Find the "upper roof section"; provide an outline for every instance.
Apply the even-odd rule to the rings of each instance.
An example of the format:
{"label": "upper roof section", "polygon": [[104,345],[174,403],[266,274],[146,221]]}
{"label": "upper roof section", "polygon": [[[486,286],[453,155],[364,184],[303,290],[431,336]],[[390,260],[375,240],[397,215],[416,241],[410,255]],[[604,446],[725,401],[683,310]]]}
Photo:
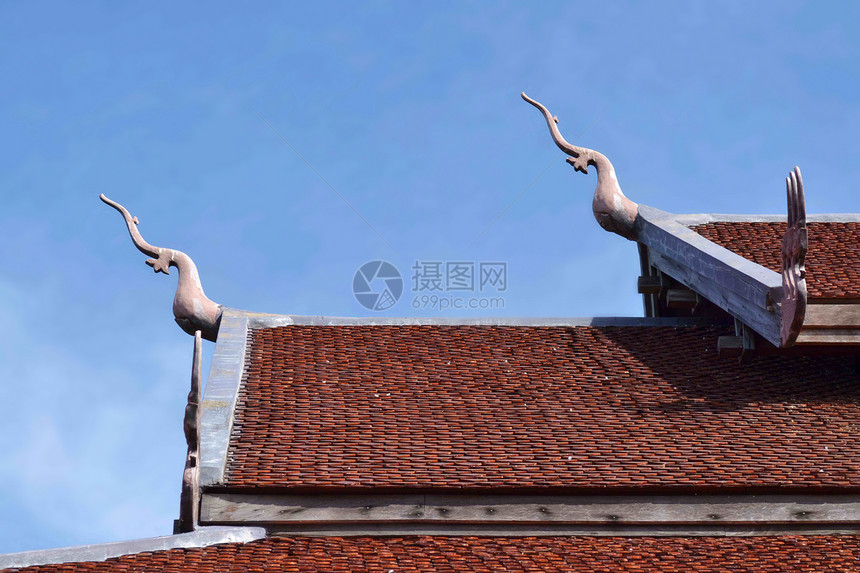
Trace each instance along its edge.
{"label": "upper roof section", "polygon": [[[776,347],[783,348],[799,344],[860,345],[860,278],[857,247],[859,216],[850,216],[834,227],[812,224],[812,271],[808,278],[805,263],[810,244],[803,179],[797,166],[786,177],[787,216],[783,225],[763,222],[737,223],[707,226],[689,221],[689,216],[675,215],[635,203],[623,194],[614,166],[605,154],[567,142],[558,127],[558,119],[543,105],[522,93],[524,99],[539,110],[546,121],[553,141],[565,153],[574,169],[587,174],[592,167],[598,178],[591,209],[602,228],[639,243],[643,273],[640,288],[650,289],[644,302],[647,316],[661,316],[658,310],[679,301],[700,310],[710,305],[736,318],[740,326]],[[101,200],[121,213],[136,248],[151,257],[146,261],[155,271],[167,273],[172,265],[180,272],[173,308],[176,320],[185,331],[215,341],[224,307],[205,296],[194,261],[181,251],[153,246],[145,241],[138,230],[138,219],[121,205],[101,195]],[[851,304],[854,308],[807,308],[819,303]],[[753,346],[754,336],[743,336],[744,351]],[[686,292],[669,293],[680,285]],[[664,297],[659,302],[653,295]]]}
{"label": "upper roof section", "polygon": [[[677,215],[640,205],[636,239],[640,247],[643,277],[640,281],[640,292],[646,295],[646,312],[653,316],[665,316],[669,294],[679,287],[694,297],[686,312],[688,317],[704,301],[726,312],[775,347],[798,345],[860,345],[860,214],[817,215],[805,217],[803,242],[808,246],[799,259],[788,253],[794,232],[782,217],[745,215]],[[653,290],[642,290],[643,279]]]}
{"label": "upper roof section", "polygon": [[[750,240],[748,252],[725,249],[722,243],[700,239],[715,236],[707,231],[701,236],[683,226],[678,216],[635,203],[622,192],[616,172],[610,160],[600,152],[571,144],[564,139],[558,126],[558,118],[540,103],[523,94],[523,98],[542,113],[555,144],[570,157],[567,161],[577,170],[587,174],[590,166],[597,172],[597,185],[592,203],[593,214],[603,228],[639,243],[643,274],[640,287],[646,289],[645,309],[650,316],[659,316],[659,310],[677,302],[702,310],[705,301],[735,317],[743,328],[752,331],[775,347],[784,348],[799,344],[860,345],[860,300],[853,301],[855,309],[810,309],[805,262],[809,246],[804,186],[800,170],[797,166],[786,177],[787,214],[781,235],[765,253],[760,253],[754,243],[757,235],[745,235],[751,228],[738,228],[732,243],[737,244]],[[837,298],[844,303],[846,296],[824,297],[825,292],[850,292],[857,288],[856,265],[849,269],[857,257],[827,256],[823,252],[837,253],[841,246],[851,247],[852,237],[842,237],[843,244],[830,244],[821,249],[818,270],[818,301]],[[753,348],[754,336],[744,335],[744,350]],[[670,296],[666,287],[683,286]],[[656,294],[664,298],[660,301],[647,297]],[[824,232],[820,237],[826,241],[832,236]]]}
{"label": "upper roof section", "polygon": [[[860,221],[821,221],[807,223],[809,244],[806,262],[806,279],[809,298],[845,301],[852,299],[860,299]],[[782,244],[786,229],[786,223],[773,221],[719,221],[693,226],[693,230],[709,240],[745,258],[776,272],[781,272],[782,262]]]}
{"label": "upper roof section", "polygon": [[[715,340],[724,330],[718,327],[403,325],[291,325],[267,328],[258,323],[241,342],[237,333],[217,342],[245,355],[244,363],[233,374],[237,395],[231,428],[221,427],[223,475],[210,474],[204,485],[234,488],[523,489],[685,488],[698,491],[741,487],[774,490],[858,487],[856,426],[860,421],[860,390],[854,357],[814,356],[763,358],[744,366],[716,355]],[[207,388],[203,425],[212,410],[209,404],[230,402]],[[211,448],[202,452],[203,466],[220,458]],[[225,357],[218,348],[212,370],[219,373]],[[221,331],[242,317],[227,315]]]}

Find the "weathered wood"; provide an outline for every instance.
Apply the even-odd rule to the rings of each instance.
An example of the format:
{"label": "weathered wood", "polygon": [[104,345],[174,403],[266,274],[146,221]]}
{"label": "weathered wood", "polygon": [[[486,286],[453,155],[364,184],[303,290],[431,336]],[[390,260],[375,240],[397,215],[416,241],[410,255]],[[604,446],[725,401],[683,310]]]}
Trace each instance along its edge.
{"label": "weathered wood", "polygon": [[199,436],[202,371],[202,332],[198,330],[195,334],[192,366],[191,387],[188,395],[183,426],[187,444],[187,452],[180,499],[180,515],[177,526],[178,533],[187,533],[197,528],[200,497],[200,468],[199,464],[200,446]]}
{"label": "weathered wood", "polygon": [[708,300],[737,318],[741,319],[757,332],[764,338],[776,346],[780,344],[780,319],[776,309],[770,310],[763,306],[759,306],[755,303],[728,289],[722,290],[711,280],[653,250],[649,251],[652,265],[689,288],[701,294]]}
{"label": "weathered wood", "polygon": [[[660,277],[659,272],[651,266],[648,254],[648,247],[640,242],[637,242],[637,248],[639,256],[640,266],[640,271],[643,277]],[[658,299],[659,292],[650,294],[643,293],[643,306],[644,316],[649,317],[655,317],[659,315],[658,308]]]}
{"label": "weathered wood", "polygon": [[774,302],[782,299],[782,279],[781,275],[742,257],[710,241],[675,220],[675,216],[642,205],[637,222],[637,239],[648,247],[649,258],[653,266],[731,314],[752,328],[775,346],[779,346],[781,341],[780,333],[781,317],[778,306]]}
{"label": "weathered wood", "polygon": [[[225,318],[237,318],[245,316],[247,329],[274,328],[294,325],[299,326],[501,326],[528,327],[663,327],[707,326],[714,324],[711,318],[692,317],[597,317],[575,318],[556,317],[530,318],[502,317],[339,317],[287,315],[262,315],[229,309],[225,309]],[[224,335],[225,328],[232,329],[234,327],[222,325],[219,338]],[[216,344],[216,356],[219,348]]]}
{"label": "weathered wood", "polygon": [[212,360],[201,407],[203,413],[200,424],[200,482],[203,487],[218,484],[222,482],[225,469],[230,435],[232,428],[234,411],[243,372],[249,317],[255,316],[250,313],[225,308]]}
{"label": "weathered wood", "polygon": [[202,498],[200,523],[273,523],[315,521],[374,521],[409,520],[424,518],[424,494],[384,495],[278,495],[222,494],[206,493]]}
{"label": "weathered wood", "polygon": [[692,309],[698,304],[699,300],[696,293],[688,289],[668,289],[666,293],[666,303],[669,308],[676,309]]}
{"label": "weathered wood", "polygon": [[721,358],[736,357],[740,357],[744,349],[744,341],[743,336],[719,336],[717,344],[718,350],[718,354]]}
{"label": "weathered wood", "polygon": [[743,364],[751,362],[756,345],[755,344],[755,332],[745,324],[739,320],[735,318],[735,332],[741,339],[742,347],[741,352],[738,358],[739,363]]}
{"label": "weathered wood", "polygon": [[646,536],[650,537],[669,536],[729,536],[733,537],[754,536],[819,535],[858,535],[860,528],[853,524],[837,525],[811,523],[767,524],[698,523],[694,524],[628,524],[606,523],[573,524],[557,523],[486,523],[476,524],[460,522],[418,522],[374,523],[351,523],[276,524],[267,526],[268,535],[305,536],[412,536],[417,535],[496,536],[501,537],[524,536],[600,536],[627,537]]}
{"label": "weathered wood", "polygon": [[782,277],[783,295],[780,300],[781,314],[781,347],[790,347],[795,343],[804,322],[808,297],[806,280],[805,261],[808,248],[808,233],[806,225],[806,217],[805,198],[801,172],[796,165],[794,169],[786,179],[787,197],[787,227],[783,238],[782,253]]}
{"label": "weathered wood", "polygon": [[408,522],[516,523],[600,523],[631,524],[754,523],[843,523],[860,524],[860,495],[796,496],[709,495],[703,496],[545,496],[410,494],[386,495],[270,495],[205,493],[201,508],[201,523],[214,524],[259,523]]}
{"label": "weathered wood", "polygon": [[774,291],[783,289],[781,275],[749,260],[705,238],[686,226],[677,222],[674,215],[642,205],[639,220],[639,239],[651,250],[655,250],[667,257],[672,259],[714,283],[717,287],[731,291],[752,302],[766,308],[773,299]]}
{"label": "weathered wood", "polygon": [[637,283],[637,290],[639,294],[658,294],[663,288],[662,280],[660,276],[639,276]]}
{"label": "weathered wood", "polygon": [[542,112],[548,126],[553,140],[561,151],[571,156],[566,161],[578,171],[586,174],[592,165],[598,173],[598,182],[592,202],[593,214],[602,228],[631,240],[635,238],[635,222],[638,212],[638,205],[627,198],[621,190],[615,170],[609,159],[603,154],[593,150],[577,146],[567,142],[561,134],[558,127],[558,118],[552,115],[546,107],[522,93],[522,98]]}
{"label": "weathered wood", "polygon": [[811,344],[818,345],[860,345],[860,329],[834,329],[820,328],[806,329],[804,328],[800,333],[796,342],[797,345],[807,345]]}
{"label": "weathered wood", "polygon": [[804,331],[810,328],[814,328],[825,327],[829,328],[840,327],[853,327],[860,328],[860,304],[809,304],[806,309],[806,316],[803,327]]}

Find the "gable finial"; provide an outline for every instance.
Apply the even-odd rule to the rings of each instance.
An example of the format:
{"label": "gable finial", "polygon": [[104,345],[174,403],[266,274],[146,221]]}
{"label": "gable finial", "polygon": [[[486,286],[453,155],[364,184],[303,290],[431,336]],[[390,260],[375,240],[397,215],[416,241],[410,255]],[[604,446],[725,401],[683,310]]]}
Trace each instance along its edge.
{"label": "gable finial", "polygon": [[156,247],[146,242],[142,237],[137,227],[139,223],[137,217],[132,217],[126,208],[101,194],[100,198],[103,202],[112,207],[122,214],[135,247],[143,253],[151,257],[146,262],[154,271],[169,274],[169,267],[176,267],[179,274],[177,288],[173,304],[174,319],[186,333],[193,335],[199,330],[205,339],[215,342],[221,315],[221,306],[209,299],[204,293],[196,266],[189,256],[178,250]]}
{"label": "gable finial", "polygon": [[781,305],[781,347],[793,346],[804,323],[807,304],[807,292],[805,262],[808,246],[808,233],[806,225],[806,214],[804,188],[800,169],[796,166],[786,179],[787,197],[787,226],[782,248],[782,275],[783,297]]}
{"label": "gable finial", "polygon": [[592,205],[594,215],[601,227],[631,240],[635,237],[634,223],[638,214],[638,205],[623,195],[614,168],[608,158],[599,152],[570,144],[562,136],[557,126],[558,120],[556,116],[552,116],[546,107],[522,93],[522,98],[542,112],[547,122],[553,140],[562,151],[572,157],[566,160],[577,170],[587,174],[589,166],[595,166],[598,176],[598,183]]}

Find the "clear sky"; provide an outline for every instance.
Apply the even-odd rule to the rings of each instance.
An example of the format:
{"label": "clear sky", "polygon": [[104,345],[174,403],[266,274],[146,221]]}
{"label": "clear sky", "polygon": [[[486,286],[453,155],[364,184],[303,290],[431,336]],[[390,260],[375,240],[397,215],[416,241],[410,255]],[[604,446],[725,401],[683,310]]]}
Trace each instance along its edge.
{"label": "clear sky", "polygon": [[[459,315],[557,316],[642,315],[635,289],[638,266],[635,245],[599,229],[589,209],[596,177],[575,173],[560,157],[538,112],[518,97],[523,90],[557,114],[564,134],[611,157],[628,198],[672,212],[785,213],[784,177],[796,163],[803,169],[809,212],[860,212],[856,181],[860,178],[860,4],[849,2],[578,2],[550,3],[418,2],[324,3],[55,3],[12,1],[0,4],[0,442],[0,553],[168,534],[178,513],[184,450],[182,415],[188,388],[192,340],[173,323],[170,309],[176,278],[153,274],[129,240],[120,216],[97,200],[101,192],[127,206],[152,244],[184,250],[196,260],[208,297],[230,307],[276,313],[353,316],[454,315],[450,310],[412,308],[410,268],[416,261],[506,262],[508,277],[503,309],[460,311]],[[405,290],[400,302],[379,314],[363,308],[352,295],[353,275],[364,262],[387,259],[404,274]]]}

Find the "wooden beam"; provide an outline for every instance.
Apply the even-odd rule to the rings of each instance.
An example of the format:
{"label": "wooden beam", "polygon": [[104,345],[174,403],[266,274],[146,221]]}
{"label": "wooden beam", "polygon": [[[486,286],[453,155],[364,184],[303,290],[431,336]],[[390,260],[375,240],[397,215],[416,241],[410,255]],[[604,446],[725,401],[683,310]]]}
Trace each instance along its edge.
{"label": "wooden beam", "polygon": [[744,340],[743,336],[719,336],[717,344],[718,354],[721,358],[726,357],[740,357],[744,350]]}
{"label": "wooden beam", "polygon": [[779,274],[740,256],[706,239],[676,220],[676,216],[645,206],[640,206],[636,239],[647,246],[651,265],[742,321],[775,346],[779,346],[781,318],[778,305],[773,302],[782,298],[782,280]]}
{"label": "wooden beam", "polygon": [[664,287],[663,282],[660,276],[655,275],[653,276],[639,276],[637,283],[637,290],[639,294],[659,294]]}
{"label": "wooden beam", "polygon": [[[654,275],[656,271],[650,265],[648,254],[648,248],[638,241],[637,246],[640,263],[640,271],[642,275],[646,277]],[[658,315],[656,310],[657,304],[656,299],[656,295],[643,293],[643,306],[644,316],[649,317],[654,317]]]}
{"label": "wooden beam", "polygon": [[807,329],[805,328],[801,330],[795,345],[838,345],[855,346],[860,345],[860,329],[817,328]]}
{"label": "wooden beam", "polygon": [[860,525],[860,495],[714,495],[588,496],[414,494],[319,494],[301,495],[204,493],[201,505],[200,524],[286,524],[431,522],[436,523],[519,523],[684,524],[723,523],[760,524],[815,523]]}
{"label": "wooden beam", "polygon": [[318,537],[335,536],[339,537],[362,536],[426,536],[430,535],[463,536],[491,536],[502,537],[525,536],[533,537],[548,536],[563,536],[660,537],[673,536],[694,537],[698,536],[721,537],[748,537],[802,535],[857,535],[860,531],[856,525],[834,525],[810,523],[772,524],[736,524],[719,522],[695,524],[627,524],[605,523],[574,524],[556,523],[525,523],[521,524],[499,523],[487,523],[475,524],[459,522],[398,522],[394,523],[333,523],[283,524],[267,525],[266,530],[270,536],[307,536]]}
{"label": "wooden beam", "polygon": [[730,290],[722,290],[709,279],[651,249],[650,254],[653,265],[673,278],[704,297],[733,316],[742,320],[767,340],[776,346],[780,345],[780,322],[778,313],[775,309],[769,310],[761,305],[761,307]]}
{"label": "wooden beam", "polygon": [[824,327],[828,328],[841,327],[849,327],[860,328],[860,303],[850,304],[816,304],[811,300],[806,309],[806,316],[803,327],[803,329]]}
{"label": "wooden beam", "polygon": [[668,289],[666,292],[666,303],[669,308],[676,309],[691,309],[695,308],[699,301],[697,294],[689,289]]}
{"label": "wooden beam", "polygon": [[767,307],[773,299],[782,298],[773,296],[778,290],[781,295],[782,283],[781,275],[710,241],[684,225],[675,221],[675,215],[642,205],[640,212],[641,227],[639,231],[639,239],[652,250],[656,250],[666,257],[670,258],[711,281],[722,289],[726,289],[762,307]]}

